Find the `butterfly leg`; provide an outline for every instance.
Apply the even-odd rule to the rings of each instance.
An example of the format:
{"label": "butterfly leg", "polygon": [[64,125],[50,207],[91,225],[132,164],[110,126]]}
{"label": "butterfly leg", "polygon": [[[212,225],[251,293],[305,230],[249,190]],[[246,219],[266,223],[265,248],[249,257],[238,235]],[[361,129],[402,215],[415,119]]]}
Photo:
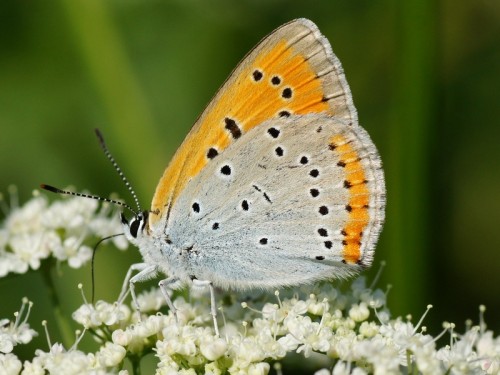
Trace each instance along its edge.
{"label": "butterfly leg", "polygon": [[164,296],[166,301],[169,308],[174,314],[177,323],[179,323],[178,315],[178,311],[173,304],[173,303],[169,294],[168,291],[172,289],[171,286],[174,284],[179,282],[179,279],[174,277],[169,277],[169,278],[162,280],[158,283],[158,285],[161,291]]}
{"label": "butterfly leg", "polygon": [[[150,279],[156,276],[158,272],[157,266],[146,263],[137,263],[130,266],[128,271],[123,284],[118,303],[121,304],[126,296],[127,292],[127,286],[130,291],[134,306],[139,314],[140,317],[140,309],[135,292],[135,283],[145,281]],[[134,271],[139,271],[135,276],[131,276]]]}
{"label": "butterfly leg", "polygon": [[211,313],[213,320],[215,332],[218,337],[219,335],[219,331],[217,321],[217,314],[214,288],[212,282],[207,280],[202,280],[194,279],[192,281],[195,286],[205,287],[208,286],[210,291],[211,307]]}
{"label": "butterfly leg", "polygon": [[137,264],[132,264],[129,268],[125,277],[120,294],[118,298],[118,304],[122,304],[128,293],[129,289],[130,281],[132,277],[132,273],[137,271],[140,273],[150,266],[149,264],[145,263],[135,263]]}

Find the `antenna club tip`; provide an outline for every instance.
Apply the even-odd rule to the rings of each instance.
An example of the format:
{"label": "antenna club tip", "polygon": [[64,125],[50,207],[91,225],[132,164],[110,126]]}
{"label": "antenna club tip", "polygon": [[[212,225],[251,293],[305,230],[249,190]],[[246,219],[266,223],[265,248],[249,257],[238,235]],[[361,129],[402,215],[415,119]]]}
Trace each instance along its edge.
{"label": "antenna club tip", "polygon": [[50,185],[44,184],[40,184],[40,188],[44,190],[50,191],[55,193],[59,193],[60,191],[60,190]]}
{"label": "antenna club tip", "polygon": [[105,146],[104,138],[101,131],[97,128],[94,129],[96,136],[97,136],[99,141],[103,147],[105,147],[104,144]]}

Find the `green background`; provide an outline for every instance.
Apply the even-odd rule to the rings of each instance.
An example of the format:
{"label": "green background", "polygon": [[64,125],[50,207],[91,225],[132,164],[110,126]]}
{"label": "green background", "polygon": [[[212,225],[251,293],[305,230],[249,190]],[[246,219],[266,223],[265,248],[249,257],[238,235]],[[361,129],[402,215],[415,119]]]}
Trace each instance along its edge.
{"label": "green background", "polygon": [[[500,332],[500,162],[500,2],[496,0],[316,1],[195,1],[91,0],[27,1],[0,1],[0,191],[6,193],[9,183],[19,186],[20,201],[26,201],[41,182],[63,187],[70,185],[106,197],[113,191],[130,201],[128,193],[99,148],[92,129],[99,127],[106,137],[107,143],[137,192],[143,206],[147,207],[164,167],[203,108],[241,58],[264,36],[286,21],[300,17],[311,18],[330,41],[345,70],[362,126],[368,130],[381,154],[387,179],[387,218],[369,278],[374,275],[382,260],[388,262],[378,286],[393,285],[387,302],[393,314],[419,317],[429,302],[435,306],[425,322],[431,333],[438,334],[443,320],[455,322],[461,332],[468,317],[477,323],[479,303],[487,306],[486,317],[490,327]],[[58,339],[56,326],[51,320],[50,304],[38,273],[0,279],[0,318],[6,318],[17,309],[24,294],[36,302],[30,323],[39,331],[41,319],[48,319],[54,340]],[[115,299],[128,265],[140,258],[133,248],[125,253],[105,248],[97,257],[97,297]],[[88,289],[90,268],[74,271],[63,266],[55,280],[65,311],[69,313],[82,303],[76,285],[83,281]]]}

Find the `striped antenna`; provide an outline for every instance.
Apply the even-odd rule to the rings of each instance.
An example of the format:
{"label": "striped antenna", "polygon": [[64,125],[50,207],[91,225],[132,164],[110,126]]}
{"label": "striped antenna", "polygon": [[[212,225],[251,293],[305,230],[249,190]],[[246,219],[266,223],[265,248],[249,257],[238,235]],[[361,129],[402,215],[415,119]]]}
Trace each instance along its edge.
{"label": "striped antenna", "polygon": [[39,187],[45,190],[60,194],[72,195],[73,196],[88,198],[111,203],[124,207],[128,209],[136,216],[139,214],[128,205],[122,202],[115,200],[94,195],[90,195],[81,193],[74,192],[63,190],[50,185],[42,184]]}
{"label": "striped antenna", "polygon": [[106,156],[112,164],[115,169],[118,173],[122,180],[125,184],[132,196],[135,202],[139,212],[143,212],[140,206],[139,201],[135,192],[127,179],[118,165],[114,158],[109,151],[105,143],[102,133],[96,127],[95,132],[99,140],[99,142]]}

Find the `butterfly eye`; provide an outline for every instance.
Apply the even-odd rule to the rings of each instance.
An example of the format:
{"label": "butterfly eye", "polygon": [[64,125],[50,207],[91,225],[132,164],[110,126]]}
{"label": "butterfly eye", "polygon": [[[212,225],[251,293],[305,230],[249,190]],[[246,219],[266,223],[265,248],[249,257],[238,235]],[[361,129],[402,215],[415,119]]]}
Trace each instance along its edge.
{"label": "butterfly eye", "polygon": [[[137,235],[142,222],[142,228],[143,230],[147,222],[148,217],[148,213],[149,212],[145,211],[140,213],[131,221],[130,226],[130,233],[132,237],[137,238]],[[124,219],[123,215],[122,217],[122,221]]]}
{"label": "butterfly eye", "polygon": [[131,237],[137,238],[137,236],[139,228],[141,221],[137,219],[135,219],[131,222],[130,227],[130,234],[133,236]]}

